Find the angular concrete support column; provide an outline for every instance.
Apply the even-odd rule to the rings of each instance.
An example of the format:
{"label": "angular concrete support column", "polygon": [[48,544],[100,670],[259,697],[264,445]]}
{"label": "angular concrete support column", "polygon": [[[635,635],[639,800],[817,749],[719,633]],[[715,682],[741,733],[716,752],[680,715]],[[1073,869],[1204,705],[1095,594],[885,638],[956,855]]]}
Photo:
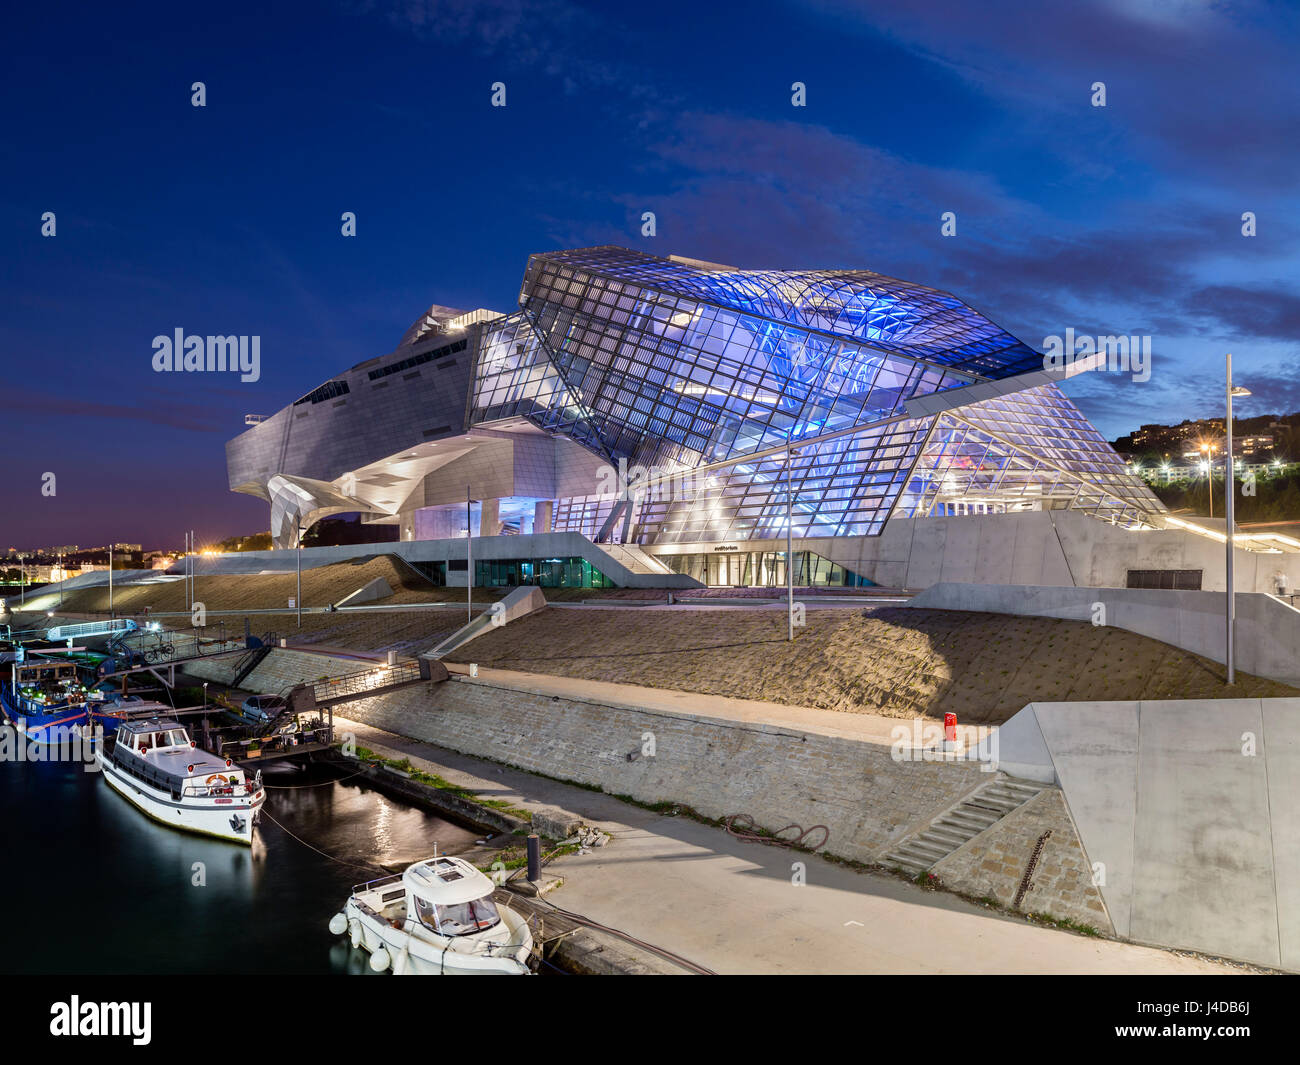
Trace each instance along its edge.
{"label": "angular concrete support column", "polygon": [[629,493],[628,505],[623,517],[623,523],[620,538],[621,542],[626,544],[632,542],[635,526],[633,521],[634,515],[641,507],[641,496]]}
{"label": "angular concrete support column", "polygon": [[500,534],[502,526],[499,516],[500,502],[498,498],[492,498],[482,500],[478,536],[496,536]]}
{"label": "angular concrete support column", "polygon": [[305,532],[315,522],[330,515],[350,511],[371,512],[374,506],[339,491],[333,484],[308,478],[276,474],[266,481],[267,495],[271,503],[271,530],[274,547],[278,549],[293,549],[298,545],[299,529]]}
{"label": "angular concrete support column", "polygon": [[535,503],[534,511],[534,520],[533,533],[538,534],[544,534],[552,532],[553,514],[554,501],[546,500]]}
{"label": "angular concrete support column", "polygon": [[630,507],[629,500],[626,497],[616,500],[609,514],[594,538],[594,542],[599,543],[611,542],[614,529],[619,520]]}

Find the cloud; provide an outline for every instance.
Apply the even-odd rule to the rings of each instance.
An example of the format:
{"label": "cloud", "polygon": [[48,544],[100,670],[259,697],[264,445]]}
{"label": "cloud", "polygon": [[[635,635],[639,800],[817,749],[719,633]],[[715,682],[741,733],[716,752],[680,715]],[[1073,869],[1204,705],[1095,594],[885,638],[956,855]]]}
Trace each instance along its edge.
{"label": "cloud", "polygon": [[222,432],[230,425],[228,414],[204,404],[179,402],[173,398],[144,405],[115,404],[100,398],[82,400],[66,393],[46,392],[21,387],[6,390],[7,402],[13,410],[33,412],[43,421],[58,417],[86,419],[100,418],[163,426],[195,432]]}
{"label": "cloud", "polygon": [[1263,285],[1255,286],[1221,284],[1203,286],[1188,294],[1185,303],[1187,313],[1208,323],[1230,335],[1289,341],[1300,340],[1300,297],[1295,290]]}
{"label": "cloud", "polygon": [[561,0],[409,0],[377,0],[353,5],[353,10],[360,14],[378,13],[394,26],[427,38],[469,45],[485,55],[507,53],[517,62],[530,65],[542,61],[553,49],[558,33],[572,27],[579,14],[578,9]]}
{"label": "cloud", "polygon": [[[697,112],[684,114],[650,146],[656,163],[648,170],[662,185],[616,197],[634,220],[646,209],[657,212],[658,236],[647,250],[691,255],[744,267],[863,268],[948,289],[1033,344],[1067,326],[1092,333],[1152,333],[1166,336],[1231,335],[1244,339],[1275,339],[1295,335],[1295,303],[1282,286],[1265,290],[1218,280],[1235,275],[1249,278],[1266,265],[1284,274],[1291,268],[1297,226],[1284,218],[1271,218],[1266,232],[1249,239],[1241,236],[1239,216],[1204,201],[1124,202],[1113,206],[1092,223],[1061,220],[1010,192],[991,174],[923,164],[817,125]],[[623,242],[625,230],[597,225],[572,235],[579,243]],[[958,237],[940,236],[940,213],[956,212]]]}
{"label": "cloud", "polygon": [[639,107],[649,107],[662,97],[625,51],[614,63],[597,57],[609,50],[608,41],[619,37],[619,27],[612,26],[603,11],[583,8],[563,0],[366,0],[349,6],[360,15],[378,14],[398,29],[426,40],[466,46],[481,55],[502,60],[512,67],[534,69],[558,80],[567,93],[584,88],[617,89]]}
{"label": "cloud", "polygon": [[[1294,115],[1300,107],[1300,83],[1294,76],[1295,8],[1287,5],[1136,2],[1129,0],[1085,0],[1032,7],[1006,0],[900,0],[886,5],[855,0],[815,0],[809,5],[843,23],[848,19],[953,72],[989,98],[1009,104],[1024,114],[1053,115],[1063,120],[1060,151],[1070,151],[1070,135],[1102,119],[1127,132],[1130,149],[1163,168],[1173,159],[1184,169],[1238,191],[1287,188],[1293,174],[1288,148],[1294,140]],[[1107,108],[1093,110],[1088,99],[1095,80],[1107,83]]]}

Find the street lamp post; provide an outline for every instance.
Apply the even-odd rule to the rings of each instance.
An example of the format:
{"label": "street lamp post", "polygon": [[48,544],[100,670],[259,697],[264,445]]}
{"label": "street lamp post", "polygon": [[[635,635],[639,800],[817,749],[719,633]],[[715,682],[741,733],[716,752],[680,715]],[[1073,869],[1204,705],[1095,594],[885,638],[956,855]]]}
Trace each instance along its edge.
{"label": "street lamp post", "polygon": [[472,549],[472,486],[467,484],[467,558],[466,562],[467,582],[467,624],[472,621],[472,594],[473,572]]}
{"label": "street lamp post", "polygon": [[1207,488],[1209,495],[1209,518],[1213,518],[1212,482],[1213,468],[1213,447],[1208,445],[1202,445],[1201,450],[1205,455],[1205,464],[1207,475]]}
{"label": "street lamp post", "polygon": [[301,581],[301,557],[303,528],[300,519],[296,519],[297,536],[296,537],[297,579],[295,605],[297,616],[297,627],[301,629],[302,604]]}
{"label": "street lamp post", "polygon": [[794,641],[794,610],[793,585],[794,561],[792,547],[793,507],[793,490],[792,486],[794,449],[788,446],[786,456],[786,508],[787,542],[786,560],[787,584],[788,641]]}
{"label": "street lamp post", "polygon": [[1234,462],[1232,440],[1232,402],[1234,397],[1251,395],[1249,390],[1241,386],[1234,387],[1232,381],[1232,357],[1230,353],[1226,355],[1226,402],[1225,501],[1226,531],[1226,615],[1225,619],[1226,639],[1226,678],[1228,686],[1235,684],[1234,639],[1235,617],[1234,557],[1234,530],[1235,484],[1233,472]]}

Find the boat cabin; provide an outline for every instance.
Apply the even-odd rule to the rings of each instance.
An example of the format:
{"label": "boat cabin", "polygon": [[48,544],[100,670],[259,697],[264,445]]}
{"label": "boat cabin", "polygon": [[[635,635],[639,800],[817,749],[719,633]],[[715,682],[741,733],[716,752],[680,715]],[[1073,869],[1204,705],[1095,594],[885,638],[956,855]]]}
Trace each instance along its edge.
{"label": "boat cabin", "polygon": [[198,748],[184,727],[174,720],[153,719],[146,721],[125,721],[118,727],[112,759],[115,766],[158,788],[189,797],[245,795],[253,790],[242,771],[229,759],[222,759]]}
{"label": "boat cabin", "polygon": [[479,934],[498,925],[502,918],[492,898],[494,886],[491,880],[479,870],[462,859],[453,857],[436,857],[409,867],[403,874],[402,880],[406,893],[406,913],[413,916],[427,929],[439,935],[451,937]]}
{"label": "boat cabin", "polygon": [[76,706],[86,703],[88,690],[80,683],[76,663],[55,660],[29,661],[15,662],[11,666],[12,692],[36,708],[49,707]]}
{"label": "boat cabin", "polygon": [[125,744],[126,748],[142,756],[151,750],[158,752],[181,748],[190,750],[193,743],[184,727],[175,722],[161,721],[152,721],[135,725],[124,725],[118,740],[118,744]]}

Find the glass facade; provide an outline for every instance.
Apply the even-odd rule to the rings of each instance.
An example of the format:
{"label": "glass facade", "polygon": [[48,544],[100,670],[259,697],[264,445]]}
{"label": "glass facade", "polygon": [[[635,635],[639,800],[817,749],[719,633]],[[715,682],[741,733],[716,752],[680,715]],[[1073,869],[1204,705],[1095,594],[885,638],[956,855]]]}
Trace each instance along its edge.
{"label": "glass facade", "polygon": [[514,587],[524,585],[554,588],[613,588],[614,583],[586,560],[578,557],[558,558],[475,561],[475,585],[479,587]]}
{"label": "glass facade", "polygon": [[1070,506],[1131,527],[1164,508],[1054,385],[1042,385],[922,418],[907,415],[908,399],[1043,369],[1043,357],[949,294],[866,271],[740,271],[603,247],[532,256],[520,291],[520,311],[485,325],[472,384],[469,421],[477,426],[523,417],[547,432],[568,436],[608,462],[650,471],[640,489],[599,487],[557,499],[553,528],[608,540],[614,525],[641,544],[784,538],[788,519],[794,537],[878,535],[890,517]]}
{"label": "glass facade", "polygon": [[1101,519],[1124,524],[1140,523],[1142,515],[1164,509],[1143,481],[1133,474],[1105,440],[1055,386],[1047,385],[966,406],[938,417],[898,513],[912,516],[1061,508],[1084,510]]}
{"label": "glass facade", "polygon": [[[659,558],[674,572],[689,575],[710,587],[782,587],[786,585],[785,552],[756,552],[740,551],[665,555]],[[798,587],[869,587],[875,583],[814,552],[797,550],[794,554],[794,584]]]}

